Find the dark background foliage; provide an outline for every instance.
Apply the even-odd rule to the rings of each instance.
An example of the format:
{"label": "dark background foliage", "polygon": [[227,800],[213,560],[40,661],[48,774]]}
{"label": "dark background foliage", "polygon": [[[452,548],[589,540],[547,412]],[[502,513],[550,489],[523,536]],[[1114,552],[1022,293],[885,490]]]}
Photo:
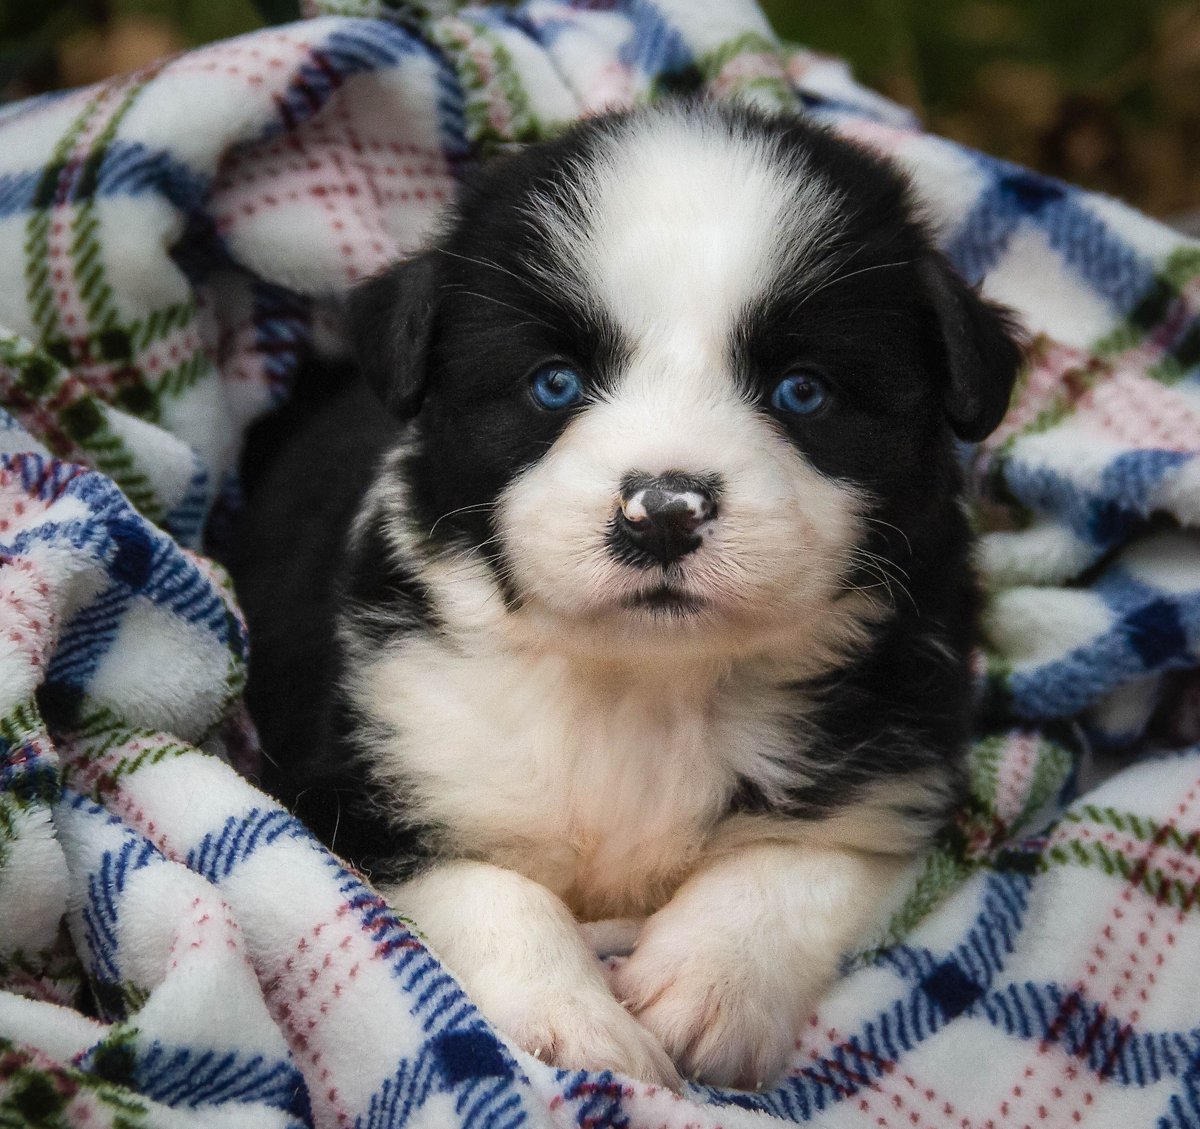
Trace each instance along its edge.
{"label": "dark background foliage", "polygon": [[[1124,198],[1147,211],[1200,228],[1200,4],[1194,0],[760,0],[778,32],[785,38],[848,59],[859,79],[917,110],[932,130],[987,151]],[[7,98],[94,81],[174,51],[297,16],[298,0],[0,0],[0,96]]]}

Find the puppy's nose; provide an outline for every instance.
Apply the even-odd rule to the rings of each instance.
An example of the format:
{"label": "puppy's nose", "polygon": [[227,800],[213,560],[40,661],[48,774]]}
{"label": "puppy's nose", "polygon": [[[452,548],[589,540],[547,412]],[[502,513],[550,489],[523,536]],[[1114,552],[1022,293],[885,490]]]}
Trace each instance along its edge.
{"label": "puppy's nose", "polygon": [[701,544],[700,529],[717,516],[717,484],[712,480],[691,475],[670,473],[654,477],[638,475],[628,477],[623,484],[615,532],[626,547],[633,550],[631,557],[643,558],[639,563],[669,564],[696,550]]}

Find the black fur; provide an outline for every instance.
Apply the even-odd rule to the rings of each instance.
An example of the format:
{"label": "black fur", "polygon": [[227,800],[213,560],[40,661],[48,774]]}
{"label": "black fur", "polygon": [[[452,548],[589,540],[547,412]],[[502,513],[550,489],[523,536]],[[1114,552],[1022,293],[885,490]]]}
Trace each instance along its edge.
{"label": "black fur", "polygon": [[347,655],[334,633],[338,614],[369,607],[373,614],[360,620],[358,629],[382,644],[380,611],[387,610],[394,632],[437,629],[420,583],[378,551],[372,532],[353,551],[348,547],[350,522],[376,472],[377,461],[396,437],[396,427],[352,370],[317,367],[300,374],[295,404],[252,430],[247,442],[247,504],[229,562],[252,642],[246,699],[264,748],[263,784],[292,808],[322,840],[378,878],[398,877],[428,853],[429,831],[424,828],[398,828],[384,820],[374,803],[357,722],[338,688],[347,672]]}

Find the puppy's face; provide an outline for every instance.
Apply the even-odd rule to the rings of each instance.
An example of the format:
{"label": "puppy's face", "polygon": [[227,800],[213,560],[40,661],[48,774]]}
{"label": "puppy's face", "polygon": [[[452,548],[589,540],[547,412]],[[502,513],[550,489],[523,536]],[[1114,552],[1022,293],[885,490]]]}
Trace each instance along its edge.
{"label": "puppy's face", "polygon": [[405,475],[411,509],[409,533],[429,549],[484,559],[510,613],[570,647],[739,653],[785,640],[816,645],[849,636],[901,577],[885,530],[915,531],[953,491],[951,432],[975,439],[995,426],[1007,400],[1016,355],[999,319],[949,272],[907,213],[903,186],[893,172],[810,126],[711,108],[675,107],[596,122],[491,169],[466,195],[454,224],[437,247],[368,286],[355,305],[367,369],[397,415],[415,418]]}

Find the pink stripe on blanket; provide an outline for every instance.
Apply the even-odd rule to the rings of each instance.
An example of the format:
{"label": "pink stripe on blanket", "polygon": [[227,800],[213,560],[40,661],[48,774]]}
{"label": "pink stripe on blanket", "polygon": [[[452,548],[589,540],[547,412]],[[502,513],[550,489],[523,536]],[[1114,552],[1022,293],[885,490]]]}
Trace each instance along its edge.
{"label": "pink stripe on blanket", "polygon": [[219,898],[214,890],[209,898],[195,897],[191,904],[191,915],[179,921],[168,951],[168,969],[177,970],[182,962],[186,963],[190,951],[203,949],[210,946],[223,948],[236,956],[249,966],[250,962],[245,950],[240,929],[229,906]]}
{"label": "pink stripe on blanket", "polygon": [[[181,862],[186,854],[165,833],[161,826],[122,783],[129,778],[128,766],[137,758],[147,754],[152,756],[161,750],[173,750],[182,748],[180,741],[168,734],[133,736],[128,741],[115,743],[101,754],[89,759],[87,741],[69,736],[58,739],[58,750],[63,761],[65,783],[74,790],[87,794],[152,843],[166,858]],[[189,752],[180,754],[198,757],[207,755],[197,752]]]}
{"label": "pink stripe on blanket", "polygon": [[327,1016],[359,973],[365,954],[346,925],[347,906],[342,905],[334,920],[318,922],[296,941],[282,967],[263,984],[269,1012],[285,1036],[291,1052],[306,1078],[316,1124],[348,1126],[354,1121],[350,1110],[339,1094],[333,1069],[322,1059],[332,1045]]}
{"label": "pink stripe on blanket", "polygon": [[1074,423],[1085,430],[1107,439],[1122,442],[1131,447],[1148,448],[1180,452],[1193,452],[1200,448],[1200,412],[1192,401],[1173,388],[1131,369],[1121,369],[1100,381],[1079,399]]}
{"label": "pink stripe on blanket", "polygon": [[[281,229],[303,230],[309,277],[281,277],[276,280],[307,293],[324,293],[369,276],[414,247],[416,241],[454,191],[454,179],[441,149],[425,140],[411,122],[396,120],[375,121],[353,113],[345,90],[334,97],[321,114],[273,142],[235,151],[224,163],[214,187],[211,205],[218,228],[237,257],[252,256],[258,243],[278,241]],[[400,230],[412,233],[401,245],[393,233]]]}
{"label": "pink stripe on blanket", "polygon": [[[1082,1045],[1068,1058],[1055,1038],[1041,1040],[1036,1057],[996,1111],[999,1124],[1053,1124],[1065,1126],[1084,1122],[1095,1110],[1097,1088],[1094,1074],[1076,1064],[1088,1060],[1090,1048],[1102,1036],[1110,1040],[1109,1058],[1096,1073],[1102,1079],[1111,1069],[1125,1041],[1121,1038],[1112,1039],[1106,1025],[1116,1011],[1124,1011],[1124,1001],[1133,1001],[1126,1024],[1137,1023],[1141,1016],[1140,1006],[1148,1002],[1157,985],[1156,969],[1163,964],[1162,952],[1173,944],[1172,928],[1182,924],[1183,914],[1161,905],[1141,888],[1147,871],[1161,866],[1171,830],[1179,831],[1178,821],[1195,822],[1195,814],[1188,816],[1200,792],[1200,781],[1194,784],[1171,817],[1150,840],[1130,840],[1131,851],[1123,857],[1129,865],[1105,923],[1084,950],[1083,970],[1050,1026],[1051,1033],[1064,1031],[1084,1002],[1101,1005]],[[1048,1110],[1053,1110],[1053,1123],[1046,1119]]]}
{"label": "pink stripe on blanket", "polygon": [[[377,963],[399,949],[424,949],[420,941],[412,934],[402,934],[383,947],[371,937],[362,912],[343,902],[333,914],[315,922],[291,943],[260,960],[260,977],[270,1014],[283,1032],[298,1066],[306,1078],[316,1125],[348,1126],[354,1122],[353,1099],[339,1090],[339,1079],[351,1088],[361,1083],[359,1060],[354,1051],[354,1040],[361,1037],[364,1015],[379,1004],[379,978],[389,974]],[[376,900],[375,909],[386,909],[381,898]]]}
{"label": "pink stripe on blanket", "polygon": [[[913,130],[903,128],[864,118],[855,118],[838,122],[838,134],[845,138],[856,141],[888,157],[894,158],[902,147],[916,137],[926,140],[924,135],[915,134]],[[822,57],[816,54],[815,58],[818,62]]]}
{"label": "pink stripe on blanket", "polygon": [[263,31],[251,37],[227,40],[182,54],[168,63],[167,70],[173,77],[196,73],[206,76],[220,76],[218,81],[240,80],[246,87],[267,92],[276,98],[285,91],[297,69],[309,57],[312,31],[302,25],[293,31],[286,28],[273,31]]}
{"label": "pink stripe on blanket", "polygon": [[[1145,847],[1145,842],[1128,833],[1100,825],[1081,823],[1063,823],[1058,826],[1047,842],[1048,848],[1076,843],[1085,848],[1094,848],[1097,844],[1109,851],[1118,853],[1125,859],[1137,859]],[[1157,871],[1169,880],[1195,884],[1200,890],[1200,857],[1196,854],[1200,842],[1200,832],[1195,832],[1179,845],[1167,839],[1161,839],[1154,853],[1154,871],[1143,871],[1143,880],[1152,881]]]}
{"label": "pink stripe on blanket", "polygon": [[[22,673],[21,686],[15,685],[14,672],[9,668],[5,695],[10,701],[31,693],[43,674],[48,657],[56,645],[60,626],[58,610],[51,601],[50,581],[41,568],[27,557],[3,555],[4,578],[0,591],[0,648],[29,667]],[[21,512],[29,505],[41,507],[37,500],[19,496],[16,501],[6,501],[4,487],[10,485],[12,477],[6,474],[0,478],[0,511],[6,515],[0,518],[0,542],[7,541],[14,533],[13,523],[21,520]]]}
{"label": "pink stripe on blanket", "polygon": [[897,1072],[890,1075],[884,1084],[873,1087],[859,1098],[857,1108],[870,1119],[864,1123],[887,1129],[947,1129],[950,1125],[960,1129],[978,1129],[978,1123],[963,1115],[961,1110],[920,1079],[911,1074]]}
{"label": "pink stripe on blanket", "polygon": [[1038,760],[1039,735],[1032,733],[1020,733],[1011,736],[997,770],[996,797],[996,815],[1006,827],[1012,826],[1022,814],[1027,804]]}

